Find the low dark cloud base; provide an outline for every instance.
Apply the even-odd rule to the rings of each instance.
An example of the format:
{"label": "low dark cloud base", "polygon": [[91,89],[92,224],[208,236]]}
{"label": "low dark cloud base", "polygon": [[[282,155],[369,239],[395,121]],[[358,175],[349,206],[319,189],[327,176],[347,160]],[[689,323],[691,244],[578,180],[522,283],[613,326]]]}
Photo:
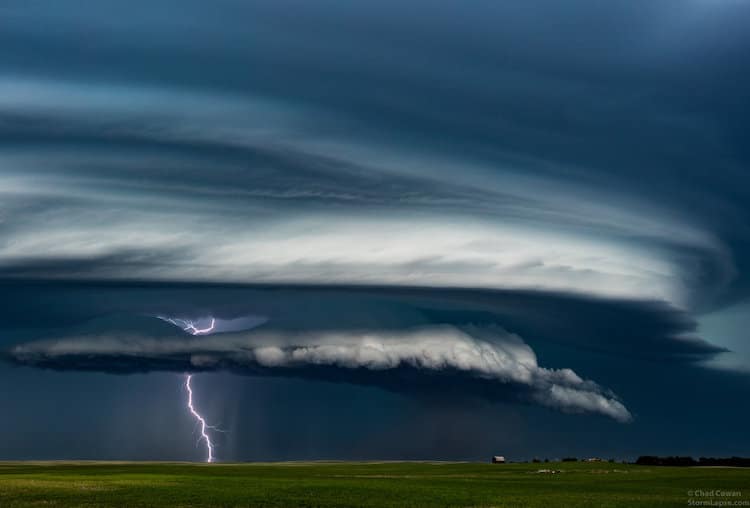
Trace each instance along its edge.
{"label": "low dark cloud base", "polygon": [[[168,283],[148,281],[100,281],[7,280],[0,282],[0,299],[6,312],[4,323],[9,328],[50,328],[80,326],[98,317],[107,317],[114,330],[130,329],[134,315],[156,315],[202,317],[210,315],[227,319],[259,314],[268,318],[267,328],[282,330],[398,329],[439,324],[458,326],[499,326],[531,343],[548,342],[618,356],[674,362],[694,362],[706,360],[727,350],[699,338],[696,321],[691,315],[664,302],[597,298],[578,294],[523,290],[316,285]],[[110,316],[120,314],[119,321],[112,321]]]}

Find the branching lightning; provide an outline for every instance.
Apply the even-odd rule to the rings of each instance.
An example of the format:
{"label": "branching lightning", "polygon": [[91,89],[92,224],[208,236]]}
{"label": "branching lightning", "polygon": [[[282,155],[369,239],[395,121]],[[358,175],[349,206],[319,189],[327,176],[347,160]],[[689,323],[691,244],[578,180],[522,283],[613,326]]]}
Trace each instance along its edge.
{"label": "branching lightning", "polygon": [[210,318],[210,325],[205,328],[198,328],[194,321],[176,318],[166,318],[162,317],[160,318],[172,324],[181,328],[185,331],[193,335],[205,335],[209,334],[213,332],[215,327],[215,318]]}
{"label": "branching lightning", "polygon": [[188,394],[188,407],[191,413],[196,419],[199,422],[200,426],[201,439],[206,442],[207,452],[207,462],[210,463],[214,461],[213,450],[214,446],[206,430],[211,427],[206,422],[204,418],[195,410],[193,403],[193,392],[191,386],[192,374],[187,374],[185,384]]}
{"label": "branching lightning", "polygon": [[[218,430],[217,428],[207,424],[205,419],[196,410],[193,403],[193,393],[191,385],[192,374],[186,374],[185,385],[188,395],[187,406],[190,412],[200,425],[200,436],[199,441],[205,441],[207,449],[207,457],[206,461],[210,463],[214,461],[214,446],[207,429]],[[186,332],[192,335],[208,335],[215,331],[216,321],[212,316],[210,319],[210,324],[204,328],[199,328],[195,321],[186,319],[158,316],[159,318],[172,324],[182,329]]]}

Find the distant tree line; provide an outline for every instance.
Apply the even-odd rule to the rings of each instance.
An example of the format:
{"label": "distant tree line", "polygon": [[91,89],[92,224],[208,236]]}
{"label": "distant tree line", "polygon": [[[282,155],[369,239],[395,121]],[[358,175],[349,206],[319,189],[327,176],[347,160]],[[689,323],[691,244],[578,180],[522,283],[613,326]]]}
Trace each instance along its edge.
{"label": "distant tree line", "polygon": [[750,467],[750,458],[735,457],[723,458],[713,458],[701,457],[697,460],[687,456],[669,456],[665,457],[653,456],[640,456],[635,463],[639,465],[660,466],[722,466],[745,467]]}

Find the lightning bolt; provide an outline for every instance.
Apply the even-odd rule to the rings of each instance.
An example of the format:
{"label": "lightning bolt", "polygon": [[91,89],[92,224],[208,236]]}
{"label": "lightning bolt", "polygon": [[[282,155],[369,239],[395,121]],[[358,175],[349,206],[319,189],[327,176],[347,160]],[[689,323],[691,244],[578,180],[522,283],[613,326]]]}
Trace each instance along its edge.
{"label": "lightning bolt", "polygon": [[193,404],[193,392],[191,386],[192,375],[187,373],[185,384],[188,394],[188,408],[191,413],[200,424],[201,439],[206,442],[207,452],[207,462],[210,463],[214,461],[213,450],[214,446],[207,432],[207,429],[212,427],[207,424],[205,420],[196,410]]}
{"label": "lightning bolt", "polygon": [[[208,433],[207,429],[220,431],[220,429],[207,424],[205,420],[196,410],[193,403],[193,393],[191,385],[192,374],[186,374],[185,381],[185,385],[188,395],[187,406],[190,412],[200,425],[200,436],[199,441],[205,441],[207,449],[207,457],[206,462],[210,463],[214,461],[214,456],[213,454],[214,446]],[[158,318],[168,322],[182,329],[186,332],[192,335],[206,335],[210,334],[215,330],[216,320],[211,316],[210,323],[206,328],[198,328],[198,326],[194,321],[186,319],[157,316]]]}
{"label": "lightning bolt", "polygon": [[159,318],[181,328],[192,335],[207,335],[214,331],[215,327],[215,318],[210,318],[210,325],[205,328],[197,328],[197,325],[193,321],[184,319],[160,317]]}

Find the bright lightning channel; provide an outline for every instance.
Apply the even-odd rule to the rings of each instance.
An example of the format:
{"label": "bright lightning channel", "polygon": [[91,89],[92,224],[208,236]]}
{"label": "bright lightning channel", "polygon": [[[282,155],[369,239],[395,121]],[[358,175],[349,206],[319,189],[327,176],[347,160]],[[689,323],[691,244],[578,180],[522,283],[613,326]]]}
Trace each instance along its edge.
{"label": "bright lightning channel", "polygon": [[211,318],[209,327],[203,328],[198,328],[194,321],[176,318],[162,318],[162,319],[172,324],[181,328],[185,331],[193,335],[205,335],[209,334],[214,331],[215,327],[215,318]]}
{"label": "bright lightning channel", "polygon": [[193,392],[191,386],[192,374],[187,374],[185,384],[188,394],[188,407],[193,416],[197,419],[200,424],[201,439],[205,440],[207,448],[207,462],[210,463],[214,461],[213,450],[214,446],[207,432],[207,428],[210,428],[203,417],[195,410],[193,403]]}
{"label": "bright lightning channel", "polygon": [[[214,427],[207,424],[204,418],[198,413],[193,404],[193,393],[191,385],[192,374],[186,374],[185,386],[188,393],[188,398],[187,405],[190,412],[200,425],[200,432],[201,436],[198,441],[204,440],[207,448],[207,457],[206,461],[210,463],[214,461],[214,457],[213,452],[214,446],[206,429],[219,430]],[[209,326],[204,328],[198,328],[197,324],[190,320],[175,318],[159,317],[172,324],[181,328],[186,332],[192,335],[206,335],[212,333],[215,328],[215,318],[211,317]]]}

